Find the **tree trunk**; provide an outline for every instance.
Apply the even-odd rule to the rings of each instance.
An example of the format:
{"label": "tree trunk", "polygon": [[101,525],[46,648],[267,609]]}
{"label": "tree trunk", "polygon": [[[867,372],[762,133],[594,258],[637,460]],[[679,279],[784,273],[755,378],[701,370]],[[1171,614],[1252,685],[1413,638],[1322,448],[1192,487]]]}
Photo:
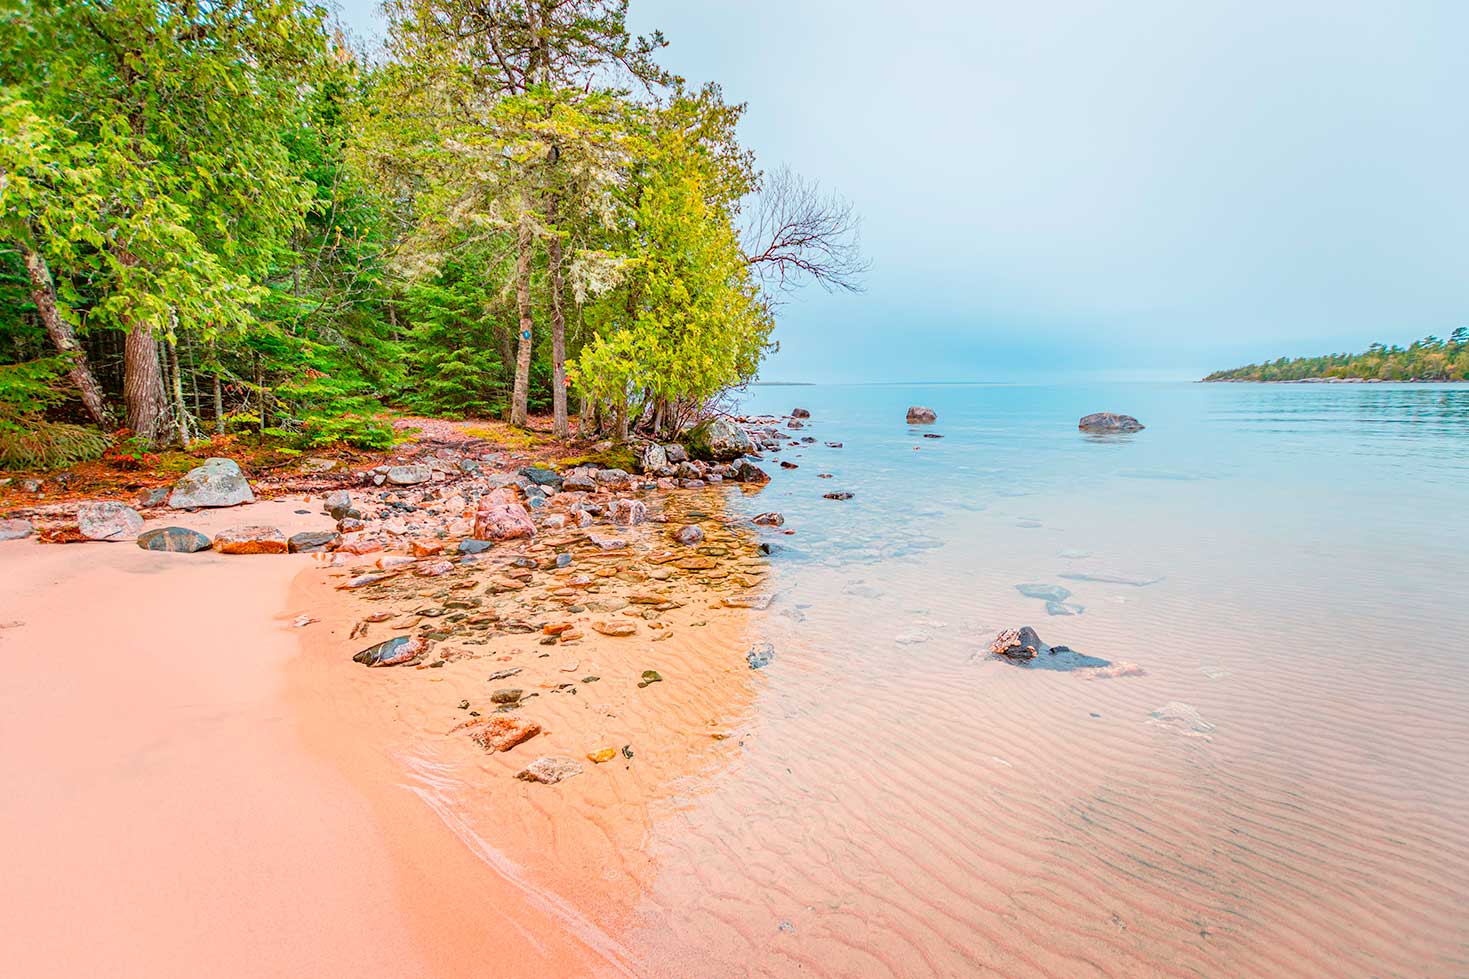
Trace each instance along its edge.
{"label": "tree trunk", "polygon": [[22,249],[31,289],[31,296],[43,325],[58,352],[70,357],[69,378],[76,388],[89,415],[99,426],[108,427],[108,421],[102,389],[91,369],[84,350],[76,339],[71,326],[60,317],[55,301],[54,286],[44,256],[22,243]]}
{"label": "tree trunk", "polygon": [[225,434],[225,422],[222,391],[222,381],[219,374],[215,373],[213,377],[213,403],[216,434],[221,436]]}
{"label": "tree trunk", "polygon": [[[562,260],[562,243],[558,234],[553,233],[548,243],[551,313],[553,410],[554,414],[553,435],[559,439],[568,439],[570,434],[567,405],[565,323],[563,305]],[[553,228],[555,223],[555,203],[553,200],[551,211]]]}
{"label": "tree trunk", "polygon": [[522,218],[518,235],[517,248],[516,293],[519,318],[519,334],[517,347],[516,366],[510,416],[510,424],[522,427],[527,424],[529,374],[531,361],[533,321],[530,296],[531,260],[533,245],[532,230],[528,218]]}
{"label": "tree trunk", "polygon": [[185,403],[179,359],[175,342],[171,340],[166,340],[170,363],[175,419],[179,440],[183,447],[187,449],[191,440],[191,434],[188,411]]}
{"label": "tree trunk", "polygon": [[152,448],[159,444],[164,433],[165,397],[157,345],[151,329],[145,324],[134,322],[129,324],[124,351],[124,399],[127,415],[127,424],[136,439],[145,447]]}

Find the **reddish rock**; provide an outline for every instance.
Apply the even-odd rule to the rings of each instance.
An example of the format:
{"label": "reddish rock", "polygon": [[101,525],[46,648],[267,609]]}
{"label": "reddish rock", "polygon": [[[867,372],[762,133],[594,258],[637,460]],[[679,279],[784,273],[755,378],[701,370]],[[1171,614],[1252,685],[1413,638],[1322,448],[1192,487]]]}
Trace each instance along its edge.
{"label": "reddish rock", "polygon": [[212,546],[215,551],[226,554],[273,554],[286,553],[288,549],[288,539],[280,529],[263,525],[248,525],[227,529],[214,536]]}
{"label": "reddish rock", "polygon": [[475,538],[499,541],[533,537],[536,529],[526,509],[518,504],[493,503],[482,507],[476,515],[475,524]]}
{"label": "reddish rock", "polygon": [[494,715],[477,727],[471,735],[472,739],[488,752],[504,752],[538,735],[542,729],[540,724],[511,713]]}
{"label": "reddish rock", "polygon": [[625,637],[633,635],[637,630],[636,624],[630,620],[612,620],[608,621],[595,621],[590,624],[597,633],[613,637]]}
{"label": "reddish rock", "polygon": [[691,546],[704,540],[705,535],[703,529],[695,523],[679,527],[673,534],[674,540],[681,544]]}
{"label": "reddish rock", "polygon": [[609,509],[609,515],[612,522],[620,526],[630,526],[643,523],[648,519],[647,505],[638,499],[618,499],[613,501]]}

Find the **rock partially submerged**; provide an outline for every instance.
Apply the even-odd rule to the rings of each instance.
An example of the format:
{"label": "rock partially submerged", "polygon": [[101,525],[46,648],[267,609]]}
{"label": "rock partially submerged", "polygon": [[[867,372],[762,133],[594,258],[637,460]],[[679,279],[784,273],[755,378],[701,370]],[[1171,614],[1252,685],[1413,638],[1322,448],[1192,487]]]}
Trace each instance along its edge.
{"label": "rock partially submerged", "polygon": [[778,527],[784,524],[784,516],[778,512],[771,511],[759,514],[752,518],[752,522],[757,525],[764,526]]}
{"label": "rock partially submerged", "polygon": [[183,553],[193,553],[209,550],[211,546],[211,539],[205,534],[184,527],[167,527],[147,531],[137,537],[137,546],[143,549],[153,551]]}
{"label": "rock partially submerged", "polygon": [[547,784],[553,784],[582,773],[583,769],[580,763],[571,758],[544,756],[533,761],[522,770],[516,774],[516,778],[525,781]]}
{"label": "rock partially submerged", "polygon": [[1032,627],[1026,626],[1019,629],[1007,629],[1002,631],[991,644],[991,653],[1014,659],[1033,659],[1041,652],[1049,648],[1040,639],[1038,635]]}
{"label": "rock partially submerged", "polygon": [[762,669],[770,664],[775,654],[774,645],[768,642],[764,642],[752,646],[746,653],[746,659],[750,669]]}
{"label": "rock partially submerged", "polygon": [[807,419],[811,417],[810,411],[800,407],[792,409],[791,414],[791,418],[802,419]]}
{"label": "rock partially submerged", "polygon": [[491,503],[481,508],[476,514],[474,532],[475,538],[485,540],[498,541],[533,537],[535,533],[535,526],[525,508],[519,504]]}
{"label": "rock partially submerged", "polygon": [[907,424],[931,424],[936,422],[937,416],[935,411],[931,408],[920,406],[912,406],[907,411],[906,418]]}
{"label": "rock partially submerged", "polygon": [[188,472],[176,485],[168,499],[169,506],[175,509],[226,507],[252,502],[255,498],[238,464],[228,458],[210,458],[202,465]]}
{"label": "rock partially submerged", "polygon": [[136,539],[144,524],[143,517],[130,507],[116,502],[105,501],[83,504],[78,510],[77,519],[79,532],[88,539],[102,541],[120,541]]}
{"label": "rock partially submerged", "polygon": [[1127,415],[1108,412],[1099,412],[1084,416],[1079,420],[1078,428],[1083,431],[1098,433],[1129,433],[1139,431],[1145,427],[1134,417]]}
{"label": "rock partially submerged", "polygon": [[429,646],[428,641],[416,636],[400,636],[381,642],[359,652],[353,656],[353,661],[369,667],[387,667],[409,663],[423,654]]}

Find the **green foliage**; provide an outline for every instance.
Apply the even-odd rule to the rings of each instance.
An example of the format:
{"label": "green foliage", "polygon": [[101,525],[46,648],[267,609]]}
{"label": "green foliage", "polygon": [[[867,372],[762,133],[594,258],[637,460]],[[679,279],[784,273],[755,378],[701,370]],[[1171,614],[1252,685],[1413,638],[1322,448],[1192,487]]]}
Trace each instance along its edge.
{"label": "green foliage", "polygon": [[68,366],[64,358],[54,357],[0,366],[0,469],[48,469],[61,467],[100,457],[111,441],[95,429],[45,419],[42,411],[60,401],[59,380]]}
{"label": "green foliage", "polygon": [[1375,343],[1365,352],[1357,354],[1338,353],[1324,356],[1289,359],[1281,358],[1273,362],[1214,372],[1205,377],[1204,381],[1291,381],[1309,379],[1373,380],[1380,381],[1469,381],[1469,328],[1458,327],[1446,341],[1433,335],[1414,342],[1406,348]]}

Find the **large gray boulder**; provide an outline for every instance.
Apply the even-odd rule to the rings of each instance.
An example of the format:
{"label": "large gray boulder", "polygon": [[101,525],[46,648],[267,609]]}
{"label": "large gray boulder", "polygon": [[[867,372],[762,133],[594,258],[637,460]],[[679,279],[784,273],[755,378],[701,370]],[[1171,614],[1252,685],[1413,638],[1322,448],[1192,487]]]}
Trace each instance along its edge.
{"label": "large gray boulder", "polygon": [[1106,433],[1127,433],[1139,431],[1145,427],[1135,417],[1107,412],[1100,412],[1087,415],[1079,420],[1078,427],[1082,431]]}
{"label": "large gray boulder", "polygon": [[121,503],[106,501],[84,504],[78,509],[77,519],[79,532],[89,540],[108,541],[135,540],[143,529],[144,521],[141,515],[131,508]]}
{"label": "large gray boulder", "polygon": [[723,417],[715,417],[704,426],[701,435],[701,445],[708,457],[716,461],[730,462],[745,454],[756,451],[754,442],[742,427]]}
{"label": "large gray boulder", "polygon": [[0,541],[21,539],[27,537],[32,533],[34,528],[30,521],[21,519],[0,520]]}
{"label": "large gray boulder", "polygon": [[214,507],[229,507],[254,501],[254,496],[238,464],[228,458],[210,458],[202,465],[190,471],[177,483],[168,500],[168,505],[175,509],[190,509]]}
{"label": "large gray boulder", "polygon": [[654,473],[668,466],[669,462],[667,451],[663,446],[655,442],[647,445],[643,450],[640,461],[640,470],[646,474]]}

